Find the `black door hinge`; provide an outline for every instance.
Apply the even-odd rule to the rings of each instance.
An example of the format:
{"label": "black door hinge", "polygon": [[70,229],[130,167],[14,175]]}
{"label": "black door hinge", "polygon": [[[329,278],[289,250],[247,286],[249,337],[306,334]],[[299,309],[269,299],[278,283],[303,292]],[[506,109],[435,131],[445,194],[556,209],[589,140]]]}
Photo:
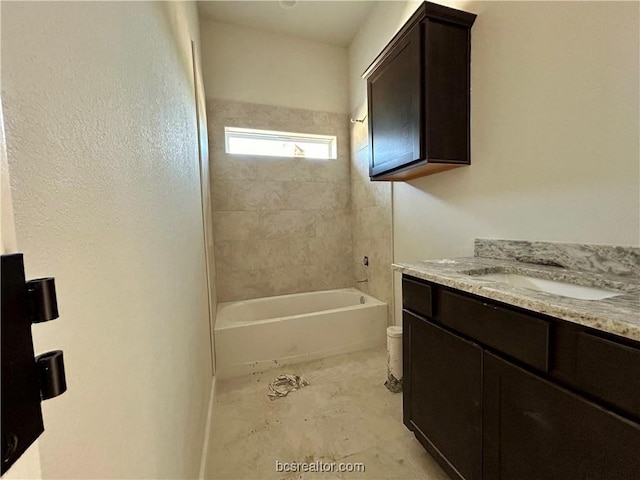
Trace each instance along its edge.
{"label": "black door hinge", "polygon": [[25,281],[23,254],[1,255],[1,417],[2,449],[1,474],[3,475],[39,436],[44,430],[41,401],[60,395],[66,391],[66,381],[62,351],[58,350],[45,353],[34,358],[34,351],[31,327],[32,323],[40,323],[58,318],[58,312],[54,278],[45,278]]}

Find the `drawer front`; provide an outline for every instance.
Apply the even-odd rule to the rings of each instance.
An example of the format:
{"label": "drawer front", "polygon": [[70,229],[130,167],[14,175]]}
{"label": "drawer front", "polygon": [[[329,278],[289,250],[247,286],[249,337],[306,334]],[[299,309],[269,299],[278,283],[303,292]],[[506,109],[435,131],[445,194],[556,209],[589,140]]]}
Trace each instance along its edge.
{"label": "drawer front", "polygon": [[610,341],[585,332],[580,332],[578,336],[576,354],[576,383],[579,388],[615,406],[632,415],[636,418],[640,418],[640,349],[635,348]]}
{"label": "drawer front", "polygon": [[402,284],[403,308],[410,310],[426,317],[432,317],[433,308],[432,307],[432,288],[428,285],[406,276],[403,276]]}
{"label": "drawer front", "polygon": [[438,289],[437,302],[438,306],[436,318],[438,322],[472,338],[484,344],[542,371],[547,372],[549,368],[549,346],[550,322],[517,312],[505,309],[442,289]]}

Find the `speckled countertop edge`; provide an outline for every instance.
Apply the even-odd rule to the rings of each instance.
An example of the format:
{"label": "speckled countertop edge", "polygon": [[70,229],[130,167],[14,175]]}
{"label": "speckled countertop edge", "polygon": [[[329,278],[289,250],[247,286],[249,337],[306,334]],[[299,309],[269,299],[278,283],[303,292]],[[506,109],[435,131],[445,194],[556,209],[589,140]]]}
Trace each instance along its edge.
{"label": "speckled countertop edge", "polygon": [[[394,269],[405,274],[470,293],[602,331],[634,340],[640,341],[640,278],[636,276],[624,277],[550,267],[525,264],[521,262],[477,257],[422,261],[411,264],[397,263],[393,264]],[[498,281],[483,279],[477,275],[494,272],[509,273],[518,273],[556,281],[569,281],[576,284],[622,291],[623,295],[601,300],[581,300],[513,286]]]}

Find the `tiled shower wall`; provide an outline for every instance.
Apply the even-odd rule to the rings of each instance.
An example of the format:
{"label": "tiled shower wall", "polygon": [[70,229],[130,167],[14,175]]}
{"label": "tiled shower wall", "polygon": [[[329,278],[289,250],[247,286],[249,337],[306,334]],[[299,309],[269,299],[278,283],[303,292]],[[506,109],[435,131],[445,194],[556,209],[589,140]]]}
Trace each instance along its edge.
{"label": "tiled shower wall", "polygon": [[[373,182],[369,180],[368,163],[368,131],[366,118],[367,112],[366,103],[357,110],[356,118],[365,119],[363,123],[351,123],[351,157],[352,229],[353,266],[356,280],[368,279],[367,283],[359,284],[359,287],[371,295],[387,303],[388,307],[390,323],[393,324],[394,311],[393,306],[393,274],[391,266],[393,260],[392,247],[392,225],[391,182]],[[369,266],[364,266],[362,260],[364,256],[368,256]]]}
{"label": "tiled shower wall", "polygon": [[[207,106],[209,134],[217,291],[220,302],[353,286],[354,281],[351,230],[351,191],[349,156],[348,117],[342,114],[312,111],[223,100],[209,100]],[[337,135],[337,160],[329,160],[231,155],[224,153],[224,126],[307,133]]]}

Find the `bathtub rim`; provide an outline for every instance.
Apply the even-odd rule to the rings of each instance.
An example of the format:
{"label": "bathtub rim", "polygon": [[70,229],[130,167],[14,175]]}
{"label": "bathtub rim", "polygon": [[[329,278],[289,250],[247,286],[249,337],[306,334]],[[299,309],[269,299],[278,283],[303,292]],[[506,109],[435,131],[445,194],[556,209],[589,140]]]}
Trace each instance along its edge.
{"label": "bathtub rim", "polygon": [[[348,311],[383,305],[387,307],[386,303],[354,287],[346,287],[348,288],[333,289],[307,292],[303,292],[251,299],[231,301],[227,302],[219,303],[216,310],[216,321],[214,331],[224,330],[232,328],[239,328],[258,324],[269,323],[291,319],[303,318],[327,313],[334,313],[337,311]],[[308,294],[315,294],[328,293],[331,292],[344,292],[357,294],[363,296],[367,299],[367,303],[314,311],[306,313],[256,320],[234,322],[224,318],[221,314],[221,310],[233,304],[242,303],[249,303],[276,298],[280,299]]]}

